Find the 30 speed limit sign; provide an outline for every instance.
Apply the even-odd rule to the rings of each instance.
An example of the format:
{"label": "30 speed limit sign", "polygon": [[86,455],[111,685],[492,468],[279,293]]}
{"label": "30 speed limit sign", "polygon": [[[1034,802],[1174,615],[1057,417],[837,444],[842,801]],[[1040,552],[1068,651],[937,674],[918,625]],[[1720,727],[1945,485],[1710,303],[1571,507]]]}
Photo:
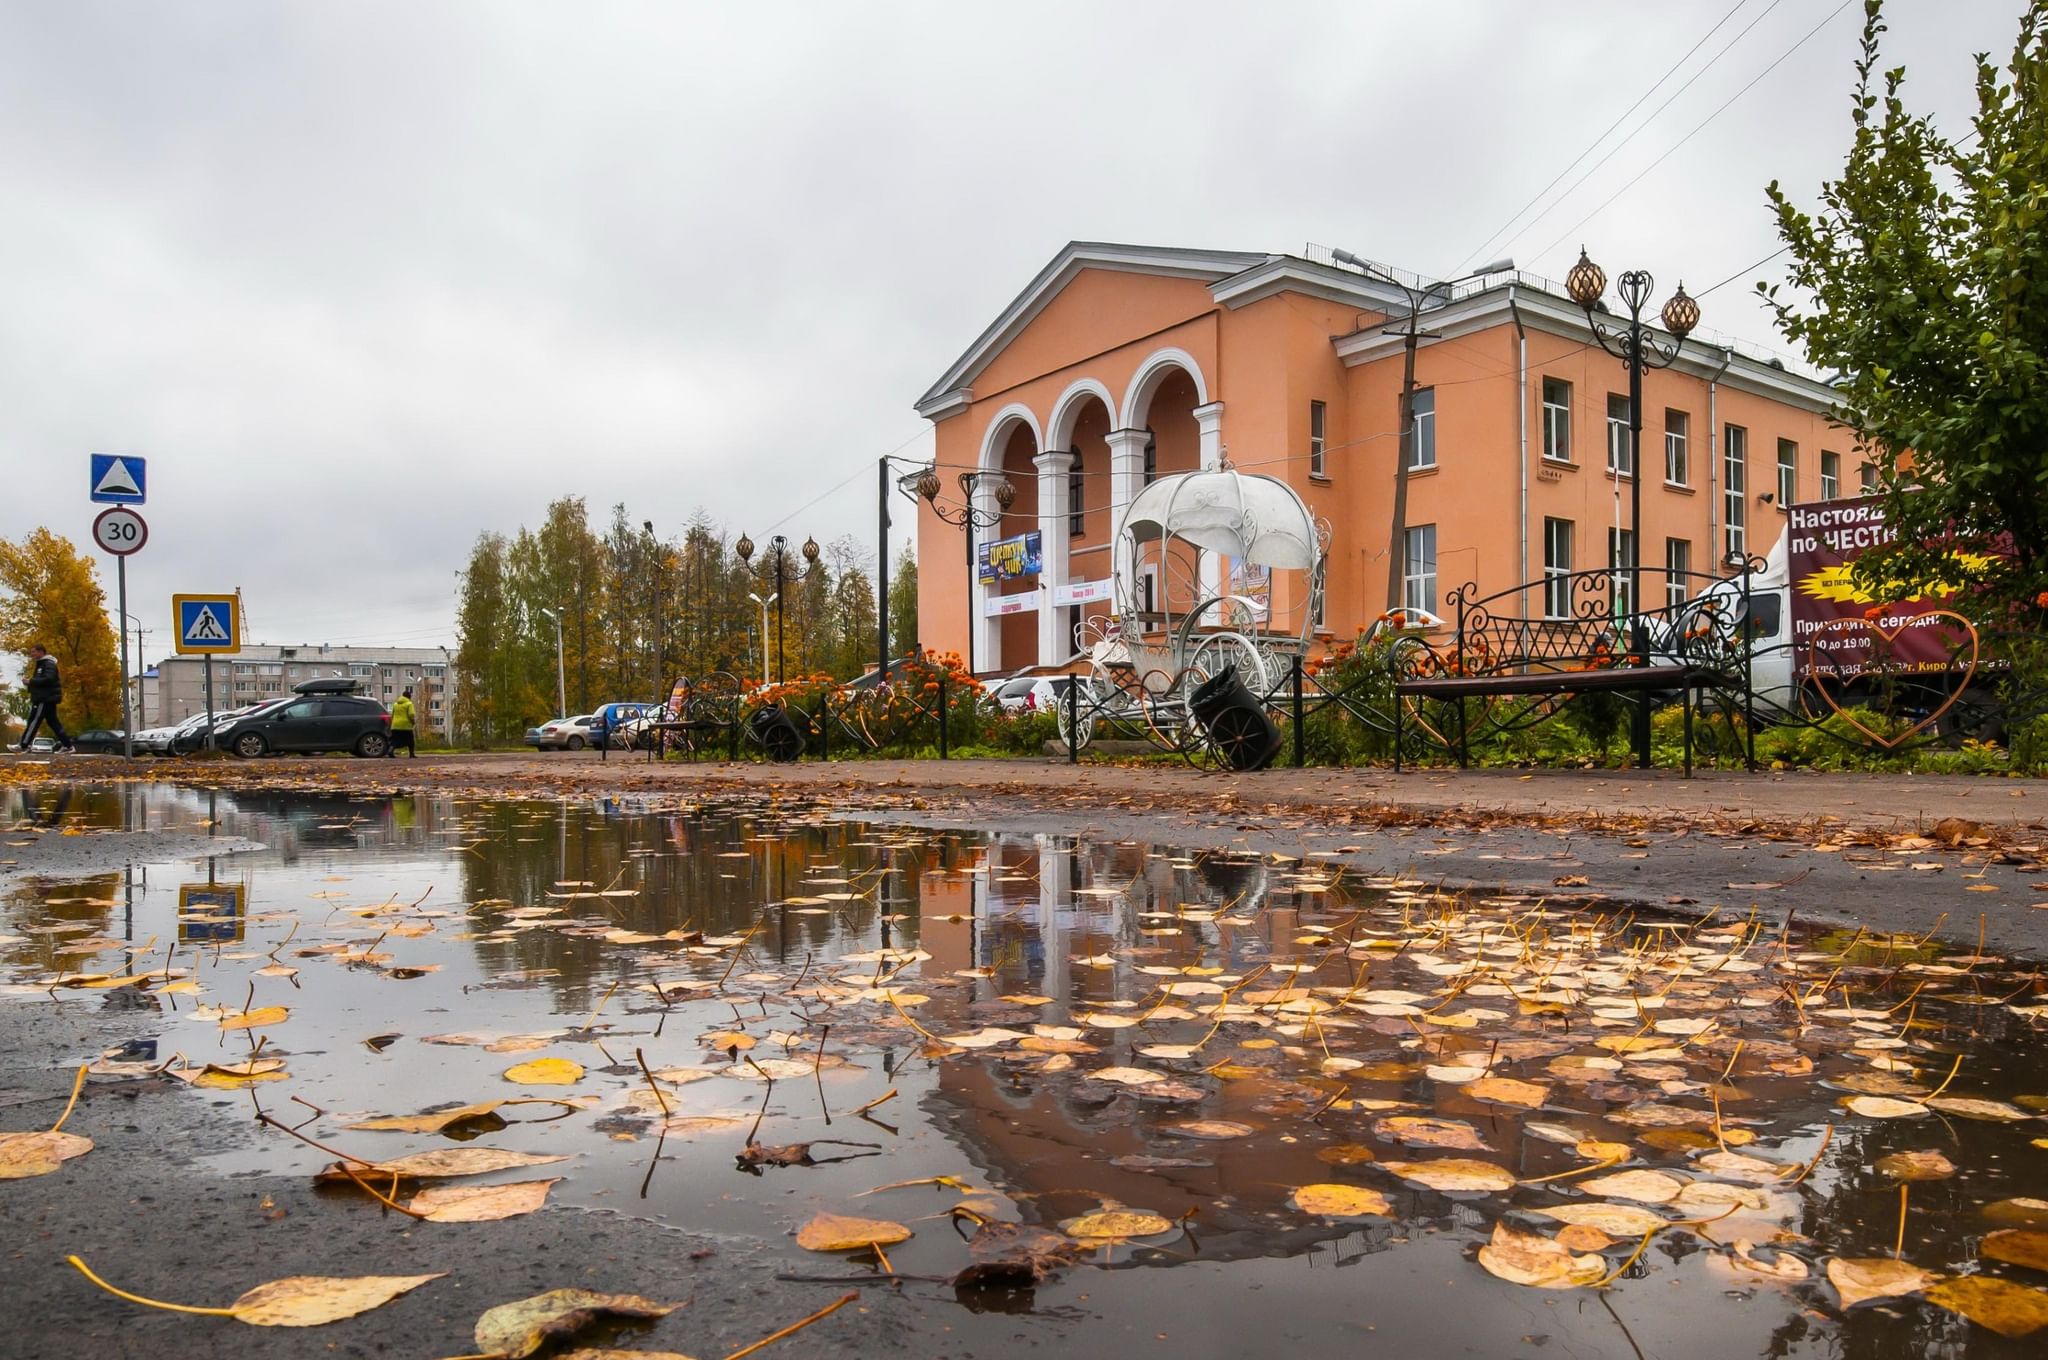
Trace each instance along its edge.
{"label": "30 speed limit sign", "polygon": [[100,513],[95,520],[93,528],[94,539],[102,550],[115,556],[126,556],[134,553],[145,545],[148,535],[147,526],[141,515],[126,507],[112,507]]}

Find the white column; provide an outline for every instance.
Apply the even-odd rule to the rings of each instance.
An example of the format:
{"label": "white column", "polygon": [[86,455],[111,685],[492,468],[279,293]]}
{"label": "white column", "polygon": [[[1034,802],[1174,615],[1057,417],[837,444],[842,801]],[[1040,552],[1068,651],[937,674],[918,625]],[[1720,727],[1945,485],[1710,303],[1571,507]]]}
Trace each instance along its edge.
{"label": "white column", "polygon": [[[1144,428],[1110,431],[1106,436],[1110,462],[1111,507],[1110,558],[1112,577],[1135,570],[1135,565],[1125,553],[1122,530],[1126,513],[1144,484],[1144,452],[1150,436]],[[1120,609],[1130,602],[1119,598],[1113,607]]]}
{"label": "white column", "polygon": [[1070,451],[1048,451],[1032,459],[1038,472],[1037,492],[1041,540],[1040,605],[1038,619],[1038,663],[1042,665],[1063,663],[1075,649],[1075,641],[1065,628],[1067,609],[1053,604],[1057,589],[1070,583],[1069,476],[1074,459]]}
{"label": "white column", "polygon": [[[1222,432],[1223,401],[1217,401],[1193,408],[1192,413],[1198,423],[1200,468],[1205,471],[1213,471],[1222,467],[1224,459]],[[1199,555],[1198,568],[1202,594],[1205,598],[1219,595],[1227,583],[1222,581],[1218,554],[1203,550]]]}
{"label": "white column", "polygon": [[988,617],[985,604],[992,593],[980,582],[978,545],[1001,537],[1000,508],[994,493],[994,478],[985,477],[977,481],[971,493],[971,502],[974,512],[968,524],[972,556],[965,569],[969,572],[971,627],[974,643],[972,665],[979,674],[1000,671],[1005,664],[1002,656],[1000,619]]}

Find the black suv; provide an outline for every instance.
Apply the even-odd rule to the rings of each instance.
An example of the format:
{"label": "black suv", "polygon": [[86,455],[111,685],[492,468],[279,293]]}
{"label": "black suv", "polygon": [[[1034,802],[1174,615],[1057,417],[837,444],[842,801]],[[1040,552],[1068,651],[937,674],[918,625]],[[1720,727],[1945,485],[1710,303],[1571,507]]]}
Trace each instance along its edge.
{"label": "black suv", "polygon": [[344,751],[363,757],[382,757],[390,751],[389,712],[376,700],[357,694],[358,684],[348,679],[307,680],[293,687],[298,698],[276,703],[222,723],[214,731],[215,745],[247,759],[270,753],[304,753]]}

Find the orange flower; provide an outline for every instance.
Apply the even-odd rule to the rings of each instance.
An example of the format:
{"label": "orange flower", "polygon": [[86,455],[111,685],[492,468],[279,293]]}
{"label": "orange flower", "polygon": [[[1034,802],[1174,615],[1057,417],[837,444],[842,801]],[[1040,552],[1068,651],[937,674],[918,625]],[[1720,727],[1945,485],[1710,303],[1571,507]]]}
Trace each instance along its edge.
{"label": "orange flower", "polygon": [[1891,606],[1885,603],[1877,603],[1863,611],[1863,617],[1867,620],[1875,620],[1880,618]]}
{"label": "orange flower", "polygon": [[2044,591],[2036,596],[2035,601],[2036,606],[2041,608],[2048,609],[2048,591]]}

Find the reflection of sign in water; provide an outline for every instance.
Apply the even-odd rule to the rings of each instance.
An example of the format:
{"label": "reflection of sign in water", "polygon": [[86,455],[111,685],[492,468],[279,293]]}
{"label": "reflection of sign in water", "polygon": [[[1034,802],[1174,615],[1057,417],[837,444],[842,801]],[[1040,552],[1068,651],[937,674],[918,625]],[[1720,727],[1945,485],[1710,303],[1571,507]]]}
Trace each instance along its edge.
{"label": "reflection of sign in water", "polygon": [[1867,498],[1789,506],[1787,526],[1788,573],[1791,599],[1791,635],[1797,672],[1802,678],[1940,672],[1957,667],[1959,653],[1972,648],[1964,630],[1948,616],[1929,613],[1953,592],[1942,591],[1904,601],[1879,601],[1853,581],[1852,564],[1863,551],[1888,543],[1896,536],[1884,519],[1882,500]]}
{"label": "reflection of sign in water", "polygon": [[979,545],[979,579],[985,586],[999,581],[1037,575],[1041,572],[1042,536],[1038,530]]}
{"label": "reflection of sign in water", "polygon": [[246,885],[241,883],[197,883],[179,885],[178,938],[181,943],[208,944],[239,942],[244,938],[246,915]]}

